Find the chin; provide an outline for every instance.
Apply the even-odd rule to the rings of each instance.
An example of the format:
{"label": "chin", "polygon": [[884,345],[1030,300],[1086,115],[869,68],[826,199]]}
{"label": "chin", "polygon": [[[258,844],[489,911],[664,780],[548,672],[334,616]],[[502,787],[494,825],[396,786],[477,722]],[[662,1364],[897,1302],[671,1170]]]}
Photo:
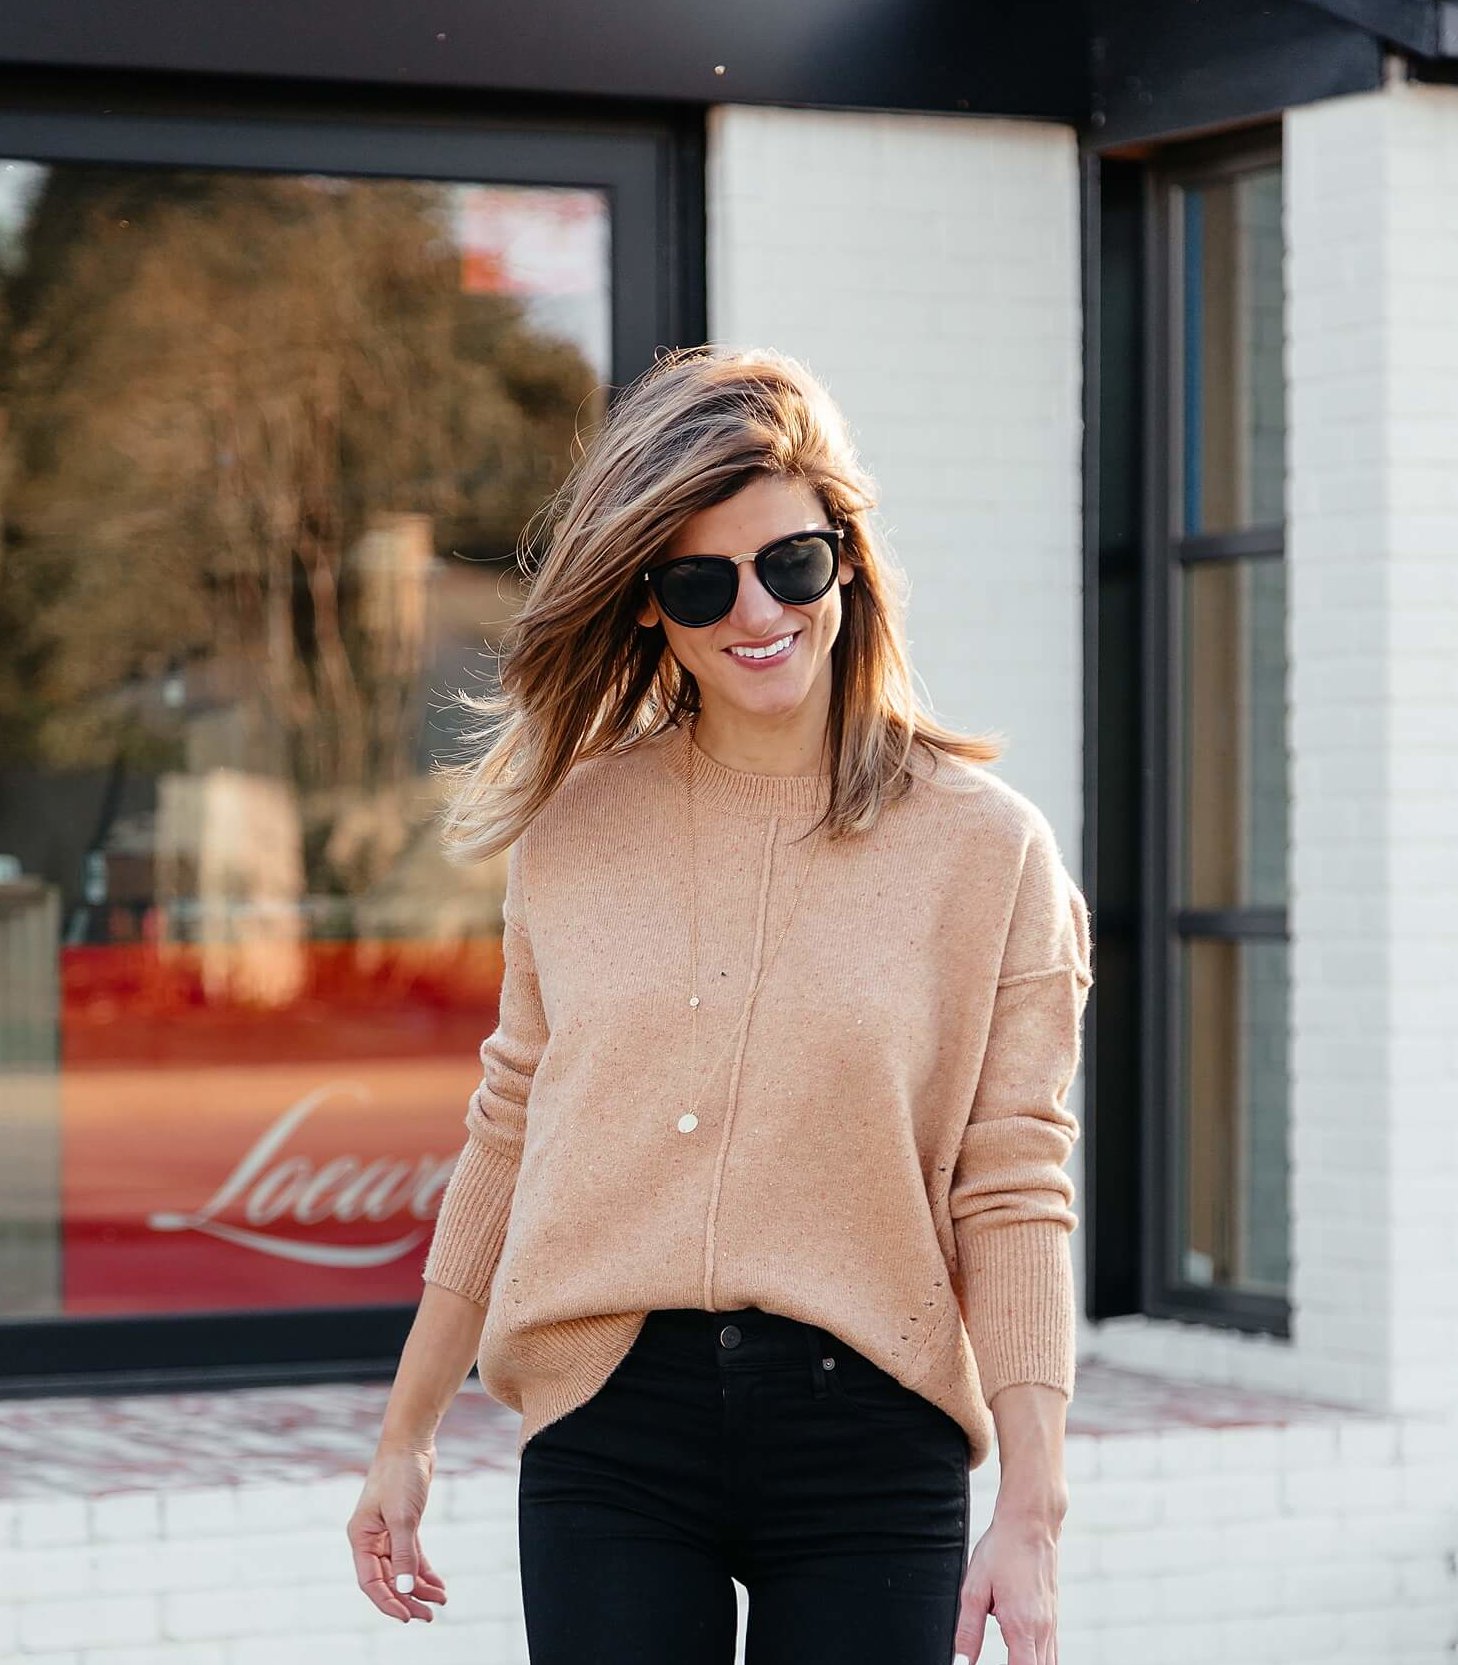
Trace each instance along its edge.
{"label": "chin", "polygon": [[726,710],[741,712],[747,716],[761,719],[769,717],[788,717],[800,708],[808,697],[810,689],[798,689],[789,695],[782,693],[772,697],[768,696],[761,700],[750,701],[721,693],[721,701]]}

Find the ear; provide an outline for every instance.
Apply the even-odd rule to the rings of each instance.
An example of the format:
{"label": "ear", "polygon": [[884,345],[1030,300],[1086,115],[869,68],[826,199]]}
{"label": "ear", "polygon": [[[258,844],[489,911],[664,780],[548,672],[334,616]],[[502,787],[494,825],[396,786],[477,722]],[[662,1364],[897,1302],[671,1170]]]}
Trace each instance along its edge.
{"label": "ear", "polygon": [[842,558],[839,564],[838,575],[838,581],[841,586],[848,586],[853,579],[854,569],[848,561]]}
{"label": "ear", "polygon": [[636,614],[638,624],[646,629],[662,622],[656,599],[650,594],[649,598]]}

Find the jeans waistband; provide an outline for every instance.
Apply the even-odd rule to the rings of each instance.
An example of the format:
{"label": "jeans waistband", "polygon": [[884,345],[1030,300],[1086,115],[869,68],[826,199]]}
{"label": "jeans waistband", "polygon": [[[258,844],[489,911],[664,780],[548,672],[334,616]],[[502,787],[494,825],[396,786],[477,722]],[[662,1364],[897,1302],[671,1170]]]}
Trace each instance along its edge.
{"label": "jeans waistband", "polygon": [[813,1324],[751,1306],[738,1309],[716,1311],[694,1308],[658,1309],[650,1312],[635,1343],[635,1351],[648,1354],[669,1355],[689,1365],[701,1364],[706,1368],[749,1368],[769,1363],[814,1363],[833,1350],[842,1351],[846,1345]]}

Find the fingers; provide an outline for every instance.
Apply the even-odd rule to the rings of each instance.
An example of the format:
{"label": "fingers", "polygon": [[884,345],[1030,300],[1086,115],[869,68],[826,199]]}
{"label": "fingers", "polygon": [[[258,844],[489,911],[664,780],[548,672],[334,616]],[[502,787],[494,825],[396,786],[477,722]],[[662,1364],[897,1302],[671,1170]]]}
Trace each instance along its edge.
{"label": "fingers", "polygon": [[1007,1634],[1007,1627],[1003,1627],[1008,1653],[1007,1665],[1041,1665],[1038,1648],[1031,1634],[1015,1632],[1010,1638]]}
{"label": "fingers", "polygon": [[385,1565],[380,1556],[372,1550],[356,1545],[352,1549],[357,1582],[360,1588],[378,1608],[388,1616],[408,1623],[410,1613],[403,1598],[393,1593],[385,1578]]}
{"label": "fingers", "polygon": [[413,1576],[413,1587],[407,1590],[401,1588],[400,1580],[402,1576],[390,1563],[391,1573],[390,1582],[398,1597],[406,1606],[411,1616],[431,1621],[434,1616],[427,1603],[443,1606],[447,1600],[444,1584],[417,1552],[418,1570]]}
{"label": "fingers", "polygon": [[387,1514],[385,1518],[389,1537],[387,1576],[398,1601],[404,1606],[407,1616],[432,1621],[434,1616],[426,1601],[444,1602],[444,1588],[429,1573],[419,1548],[415,1517],[407,1514]]}
{"label": "fingers", "polygon": [[1056,1624],[1049,1625],[1038,1621],[1019,1625],[1012,1621],[999,1621],[1008,1655],[1007,1665],[1057,1665]]}
{"label": "fingers", "polygon": [[409,1617],[433,1622],[435,1615],[431,1608],[425,1604],[426,1599],[437,1600],[443,1604],[443,1598],[430,1597],[425,1599],[420,1593],[421,1586],[417,1585],[415,1594],[399,1594],[397,1599],[405,1604]]}
{"label": "fingers", "polygon": [[953,1665],[977,1665],[982,1650],[985,1628],[969,1628],[964,1621],[960,1622],[955,1634],[954,1644],[959,1651],[955,1654]]}
{"label": "fingers", "polygon": [[[400,1520],[393,1531],[384,1528],[362,1529],[351,1521],[349,1536],[359,1589],[386,1615],[406,1623],[412,1618],[432,1622],[435,1616],[430,1604],[443,1606],[447,1600],[444,1583],[420,1550],[412,1525]],[[397,1556],[392,1546],[399,1543],[402,1552]]]}
{"label": "fingers", "polygon": [[990,1585],[970,1566],[962,1588],[961,1602],[953,1645],[959,1650],[954,1659],[954,1665],[977,1665],[982,1648],[991,1607],[992,1594]]}
{"label": "fingers", "polygon": [[354,1558],[358,1586],[380,1610],[388,1616],[406,1622],[415,1617],[432,1623],[435,1615],[427,1603],[446,1604],[445,1586],[434,1576],[414,1575],[413,1591],[400,1591],[395,1583],[396,1577],[389,1557],[366,1550],[355,1549]]}
{"label": "fingers", "polygon": [[970,1582],[964,1588],[954,1640],[955,1647],[959,1650],[954,1660],[954,1665],[976,1665],[982,1650],[990,1607],[990,1591],[973,1586]]}
{"label": "fingers", "polygon": [[406,1596],[414,1590],[419,1556],[414,1520],[407,1515],[386,1513],[385,1523],[389,1536],[388,1554],[392,1565],[392,1588]]}
{"label": "fingers", "polygon": [[415,1594],[423,1599],[435,1600],[443,1606],[446,1600],[446,1590],[444,1581],[424,1555],[423,1551],[419,1551],[416,1578]]}

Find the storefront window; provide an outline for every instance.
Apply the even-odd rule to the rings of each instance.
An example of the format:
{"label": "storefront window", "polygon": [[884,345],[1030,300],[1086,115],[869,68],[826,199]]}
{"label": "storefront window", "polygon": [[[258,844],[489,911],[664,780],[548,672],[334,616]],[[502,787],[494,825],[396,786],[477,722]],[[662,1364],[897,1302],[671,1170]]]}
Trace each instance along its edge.
{"label": "storefront window", "polygon": [[1169,405],[1172,412],[1171,529],[1165,550],[1171,596],[1167,684],[1170,881],[1162,899],[1174,1020],[1169,1026],[1171,1105],[1167,1182],[1173,1204],[1166,1269],[1177,1302],[1184,1291],[1217,1292],[1227,1312],[1257,1326],[1280,1318],[1289,1282],[1289,1068],[1287,602],[1284,550],[1285,414],[1282,180],[1280,161],[1238,156],[1183,176],[1176,167],[1167,185],[1170,284]]}
{"label": "storefront window", "polygon": [[492,686],[498,638],[518,607],[517,540],[603,412],[610,365],[609,195],[598,189],[0,161],[0,1068],[0,1320],[413,1302],[437,1204],[460,1144],[479,1043],[495,1024],[505,859],[457,867],[440,854],[433,760],[454,758],[462,728],[449,694]]}
{"label": "storefront window", "polygon": [[1087,642],[1097,743],[1090,761],[1092,850],[1101,971],[1092,1013],[1090,1086],[1099,1136],[1089,1155],[1088,1310],[1098,1320],[1137,1313],[1277,1336],[1290,1335],[1291,1205],[1289,592],[1285,552],[1287,415],[1282,142],[1277,123],[1160,146],[1146,158],[1097,157],[1087,243],[1096,361],[1087,401],[1096,469]]}
{"label": "storefront window", "polygon": [[1270,167],[1188,185],[1179,195],[1182,234],[1183,482],[1185,531],[1193,535],[1280,524],[1284,517],[1283,247],[1280,168]]}

